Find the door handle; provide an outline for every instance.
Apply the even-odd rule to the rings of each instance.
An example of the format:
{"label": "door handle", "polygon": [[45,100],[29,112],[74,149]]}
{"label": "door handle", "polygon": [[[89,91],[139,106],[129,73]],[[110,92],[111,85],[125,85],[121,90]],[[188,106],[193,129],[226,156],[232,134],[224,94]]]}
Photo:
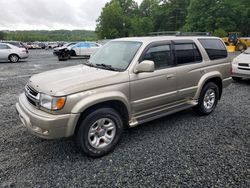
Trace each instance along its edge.
{"label": "door handle", "polygon": [[168,80],[174,78],[174,74],[170,74],[166,76],[167,81]]}

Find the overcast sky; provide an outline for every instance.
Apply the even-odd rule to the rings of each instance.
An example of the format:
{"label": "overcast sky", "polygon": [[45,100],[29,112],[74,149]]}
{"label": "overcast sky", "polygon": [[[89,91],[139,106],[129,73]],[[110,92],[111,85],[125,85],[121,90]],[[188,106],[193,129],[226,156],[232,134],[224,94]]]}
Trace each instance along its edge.
{"label": "overcast sky", "polygon": [[[34,30],[42,29],[46,30],[65,29],[71,30],[76,29],[81,29],[94,30],[96,25],[96,20],[99,16],[101,12],[102,7],[110,0],[0,0],[0,30]],[[142,0],[135,0],[136,2],[141,3]]]}

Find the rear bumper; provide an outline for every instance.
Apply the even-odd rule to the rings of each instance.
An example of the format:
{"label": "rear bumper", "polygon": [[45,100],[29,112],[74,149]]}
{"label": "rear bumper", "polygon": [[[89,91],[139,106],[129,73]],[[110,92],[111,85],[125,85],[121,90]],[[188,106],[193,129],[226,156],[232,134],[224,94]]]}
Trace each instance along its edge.
{"label": "rear bumper", "polygon": [[20,59],[25,59],[29,57],[29,54],[27,53],[21,53],[23,54],[19,54]]}
{"label": "rear bumper", "polygon": [[25,95],[21,94],[19,98],[19,102],[17,103],[16,104],[16,109],[18,113],[20,119],[24,125],[28,130],[30,133],[36,136],[47,139],[53,139],[65,137],[69,137],[73,135],[76,124],[80,115],[78,114],[70,114],[56,115],[50,114],[35,108],[27,101]]}

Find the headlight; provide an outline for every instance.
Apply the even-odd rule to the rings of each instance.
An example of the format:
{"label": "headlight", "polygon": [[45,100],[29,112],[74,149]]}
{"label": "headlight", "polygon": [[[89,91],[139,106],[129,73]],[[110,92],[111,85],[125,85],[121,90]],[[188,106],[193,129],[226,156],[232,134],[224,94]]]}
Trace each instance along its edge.
{"label": "headlight", "polygon": [[45,108],[51,110],[58,110],[62,109],[66,101],[66,97],[53,97],[49,95],[44,94],[40,94],[40,105]]}
{"label": "headlight", "polygon": [[236,59],[233,59],[232,64],[238,64],[239,63],[238,59],[234,58]]}

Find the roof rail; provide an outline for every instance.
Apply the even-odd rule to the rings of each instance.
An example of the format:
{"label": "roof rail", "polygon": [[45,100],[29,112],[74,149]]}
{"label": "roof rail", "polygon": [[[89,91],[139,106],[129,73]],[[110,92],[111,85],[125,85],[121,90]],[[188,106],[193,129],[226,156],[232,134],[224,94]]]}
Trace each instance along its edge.
{"label": "roof rail", "polygon": [[208,32],[189,32],[173,31],[162,31],[160,32],[154,32],[148,33],[148,36],[210,36],[212,35]]}

